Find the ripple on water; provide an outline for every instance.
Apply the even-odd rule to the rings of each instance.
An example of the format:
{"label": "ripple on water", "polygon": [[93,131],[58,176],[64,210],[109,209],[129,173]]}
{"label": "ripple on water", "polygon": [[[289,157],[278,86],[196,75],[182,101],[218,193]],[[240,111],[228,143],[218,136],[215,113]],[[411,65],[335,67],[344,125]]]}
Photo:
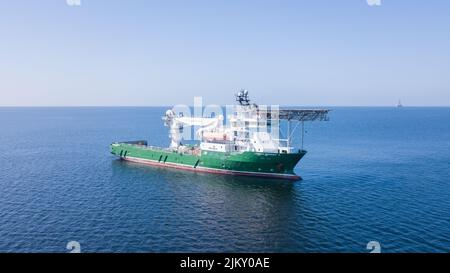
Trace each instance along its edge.
{"label": "ripple on water", "polygon": [[450,244],[448,233],[450,222],[450,182],[448,178],[450,157],[450,128],[445,122],[450,116],[450,109],[405,109],[400,113],[387,109],[370,108],[363,111],[357,108],[334,109],[330,123],[309,125],[306,144],[309,152],[296,170],[305,180],[290,182],[209,175],[154,168],[115,160],[108,152],[108,145],[115,140],[141,139],[152,134],[152,144],[166,145],[167,133],[162,124],[148,122],[159,118],[164,108],[18,109],[6,115],[0,107],[0,123],[5,124],[0,140],[4,153],[0,154],[0,242],[0,251],[65,252],[67,241],[78,240],[85,252],[171,252],[175,251],[210,252],[366,252],[366,243],[373,240],[379,241],[386,252],[449,252]]}

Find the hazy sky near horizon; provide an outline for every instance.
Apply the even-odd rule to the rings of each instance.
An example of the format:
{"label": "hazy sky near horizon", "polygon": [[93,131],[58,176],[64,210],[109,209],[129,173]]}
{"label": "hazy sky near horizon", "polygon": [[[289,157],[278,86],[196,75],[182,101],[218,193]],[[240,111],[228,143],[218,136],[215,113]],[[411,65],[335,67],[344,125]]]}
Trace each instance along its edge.
{"label": "hazy sky near horizon", "polygon": [[70,6],[63,0],[0,0],[0,106],[128,106],[192,104],[194,96],[204,96],[204,103],[233,104],[233,94],[240,88],[248,89],[255,101],[264,104],[299,105],[395,105],[400,98],[405,105],[450,106],[450,0],[381,0],[381,6],[369,6],[365,0],[312,0],[308,1],[220,0],[141,1],[97,0],[81,0],[81,6]]}

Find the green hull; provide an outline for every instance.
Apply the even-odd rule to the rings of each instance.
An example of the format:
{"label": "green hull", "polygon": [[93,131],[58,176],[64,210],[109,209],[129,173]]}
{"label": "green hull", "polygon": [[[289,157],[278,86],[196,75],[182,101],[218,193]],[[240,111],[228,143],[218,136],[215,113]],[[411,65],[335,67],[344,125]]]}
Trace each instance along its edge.
{"label": "green hull", "polygon": [[164,167],[169,167],[194,171],[224,174],[254,176],[296,180],[301,178],[294,173],[295,167],[299,161],[306,153],[303,149],[291,154],[281,153],[262,153],[252,152],[230,153],[207,151],[202,151],[198,154],[192,153],[181,153],[167,149],[147,146],[145,141],[138,142],[113,143],[111,146],[111,153],[123,159],[135,162]]}

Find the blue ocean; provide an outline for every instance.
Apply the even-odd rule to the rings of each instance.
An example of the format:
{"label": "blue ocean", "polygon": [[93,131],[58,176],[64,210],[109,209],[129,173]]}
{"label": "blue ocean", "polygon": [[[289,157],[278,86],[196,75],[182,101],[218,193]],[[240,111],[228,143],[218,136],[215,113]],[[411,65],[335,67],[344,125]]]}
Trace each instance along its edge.
{"label": "blue ocean", "polygon": [[116,141],[147,139],[151,145],[165,146],[169,144],[168,131],[161,120],[166,108],[103,108],[0,108],[0,252],[70,252],[66,247],[69,241],[78,241],[82,252],[368,252],[367,244],[372,241],[378,242],[382,252],[450,252],[450,108],[430,108],[414,107],[392,108],[373,107],[331,108],[330,121],[306,123],[305,148],[308,152],[295,170],[304,179],[296,182],[202,174],[143,166],[118,160],[109,153],[109,145]]}

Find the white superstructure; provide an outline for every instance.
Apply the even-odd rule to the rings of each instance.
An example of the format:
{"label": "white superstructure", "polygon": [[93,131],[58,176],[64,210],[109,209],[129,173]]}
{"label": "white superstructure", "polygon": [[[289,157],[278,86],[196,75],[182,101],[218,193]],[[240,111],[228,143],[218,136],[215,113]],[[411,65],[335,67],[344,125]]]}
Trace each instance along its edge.
{"label": "white superstructure", "polygon": [[[227,116],[227,125],[224,127],[224,118],[221,114],[217,117],[185,117],[181,115],[177,115],[173,110],[168,110],[163,118],[166,126],[170,127],[170,132],[169,136],[171,140],[170,148],[175,150],[186,149],[182,143],[182,133],[185,126],[196,126],[201,128],[195,132],[200,141],[199,149],[207,151],[234,152],[241,152],[246,151],[266,153],[290,153],[294,150],[291,146],[291,121],[300,121],[302,126],[302,144],[304,131],[303,126],[303,121],[322,120],[326,120],[327,116],[328,110],[291,110],[269,109],[261,107],[255,104],[250,104],[247,90],[241,90],[236,95],[236,100],[239,104],[234,107],[233,113]],[[287,139],[279,139],[280,131],[280,120],[287,120]]]}
{"label": "white superstructure", "polygon": [[278,122],[274,120],[274,114],[269,119],[266,111],[262,113],[257,105],[249,103],[248,94],[247,90],[242,90],[235,96],[239,104],[235,106],[233,113],[228,116],[228,125],[224,127],[224,117],[220,116],[211,118],[197,117],[186,117],[177,115],[173,110],[168,110],[163,118],[166,126],[170,127],[170,134],[171,142],[170,147],[173,149],[182,149],[182,132],[185,126],[194,126],[201,127],[195,132],[200,140],[200,149],[208,151],[233,152],[251,151],[255,152],[274,153],[289,153],[292,148],[287,146],[288,141],[279,139],[273,135],[279,131],[271,131],[271,125],[275,123],[278,127]]}

